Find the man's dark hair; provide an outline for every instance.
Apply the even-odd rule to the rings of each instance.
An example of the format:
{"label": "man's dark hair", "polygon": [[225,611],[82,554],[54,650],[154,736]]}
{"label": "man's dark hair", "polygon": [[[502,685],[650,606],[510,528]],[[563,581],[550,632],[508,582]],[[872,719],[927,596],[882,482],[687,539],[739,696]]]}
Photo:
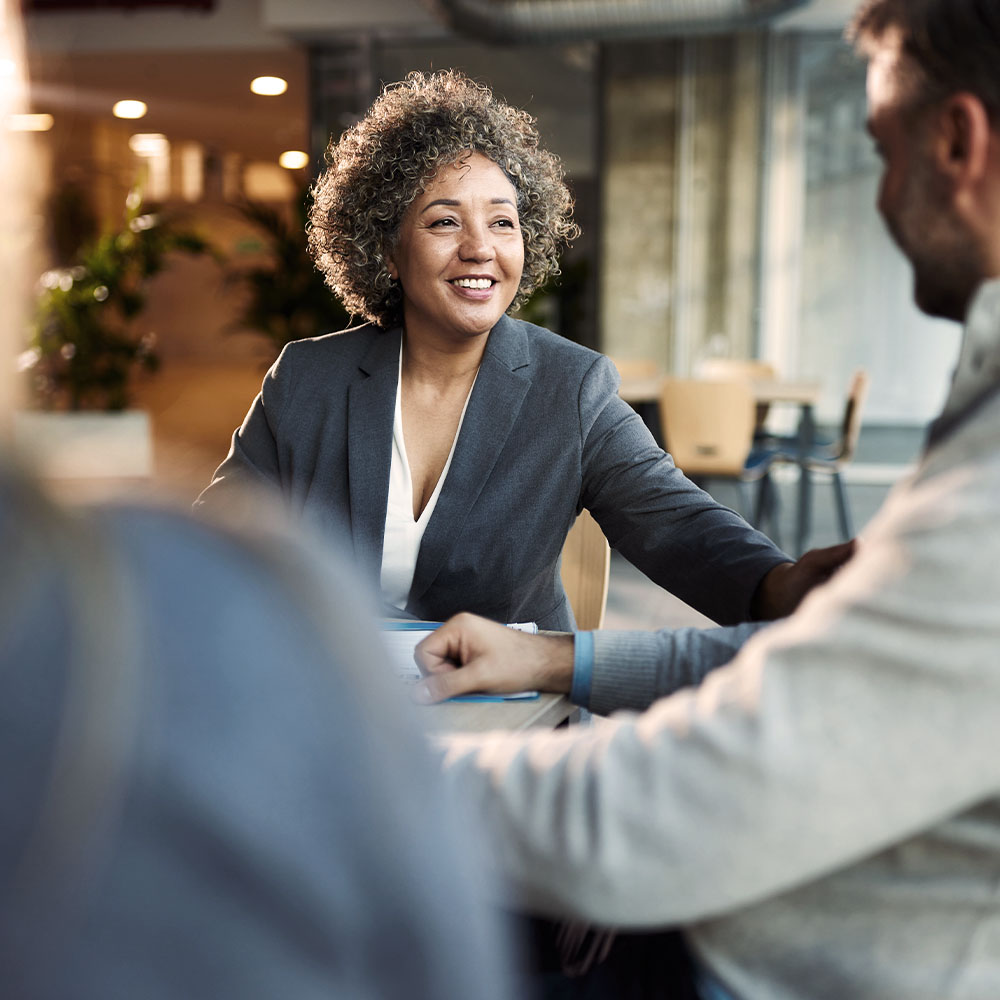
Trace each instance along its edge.
{"label": "man's dark hair", "polygon": [[848,38],[865,50],[892,31],[900,31],[903,50],[924,73],[920,85],[922,98],[932,100],[962,91],[971,92],[983,102],[995,127],[1000,121],[1000,2],[996,0],[864,0],[848,29]]}

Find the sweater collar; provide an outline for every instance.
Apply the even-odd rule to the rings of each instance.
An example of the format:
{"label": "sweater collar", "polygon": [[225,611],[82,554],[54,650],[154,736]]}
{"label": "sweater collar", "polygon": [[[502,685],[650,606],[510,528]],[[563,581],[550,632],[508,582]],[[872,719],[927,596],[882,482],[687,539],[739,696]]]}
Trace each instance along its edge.
{"label": "sweater collar", "polygon": [[958,362],[954,371],[952,381],[941,415],[931,426],[927,444],[933,444],[954,429],[984,401],[1000,391],[1000,279],[992,279],[980,286],[975,295],[967,315]]}

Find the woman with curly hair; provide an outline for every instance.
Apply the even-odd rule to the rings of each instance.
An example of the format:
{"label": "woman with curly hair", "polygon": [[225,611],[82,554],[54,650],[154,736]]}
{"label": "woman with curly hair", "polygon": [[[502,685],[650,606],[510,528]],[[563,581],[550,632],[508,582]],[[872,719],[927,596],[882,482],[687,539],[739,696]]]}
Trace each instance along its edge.
{"label": "woman with curly hair", "polygon": [[542,628],[569,629],[574,620],[559,577],[559,556],[567,531],[583,506],[594,514],[611,543],[653,580],[721,623],[786,611],[809,582],[771,542],[687,480],[617,394],[618,376],[609,359],[507,314],[558,270],[558,253],[578,232],[559,160],[539,147],[534,121],[457,71],[415,74],[385,89],[364,118],[327,149],[328,167],[314,186],[308,238],[316,264],[347,308],[368,322],[359,327],[286,345],[200,503],[215,504],[235,485],[265,483],[277,486],[295,509],[353,544],[355,555],[394,612],[436,620],[467,609],[500,621],[536,621]]}

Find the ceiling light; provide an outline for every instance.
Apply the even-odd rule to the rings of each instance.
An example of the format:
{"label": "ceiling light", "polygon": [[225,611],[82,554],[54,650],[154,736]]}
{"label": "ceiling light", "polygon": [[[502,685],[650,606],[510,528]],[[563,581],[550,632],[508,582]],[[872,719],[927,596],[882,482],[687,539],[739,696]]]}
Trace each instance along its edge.
{"label": "ceiling light", "polygon": [[279,158],[278,162],[281,167],[291,170],[303,168],[309,164],[309,157],[306,152],[295,150],[290,150],[282,153]]}
{"label": "ceiling light", "polygon": [[147,113],[147,106],[144,102],[136,100],[122,100],[115,103],[112,109],[114,116],[125,119],[136,119],[141,118]]}
{"label": "ceiling light", "polygon": [[54,123],[53,115],[46,113],[37,113],[35,114],[10,114],[7,119],[7,127],[9,131],[26,132],[42,132],[50,130]]}
{"label": "ceiling light", "polygon": [[165,135],[161,133],[136,133],[131,136],[128,142],[129,148],[139,157],[155,157],[165,155],[169,152],[169,144]]}
{"label": "ceiling light", "polygon": [[252,80],[250,87],[251,91],[256,94],[266,96],[276,96],[284,93],[287,89],[287,81],[282,78],[273,76],[261,76]]}

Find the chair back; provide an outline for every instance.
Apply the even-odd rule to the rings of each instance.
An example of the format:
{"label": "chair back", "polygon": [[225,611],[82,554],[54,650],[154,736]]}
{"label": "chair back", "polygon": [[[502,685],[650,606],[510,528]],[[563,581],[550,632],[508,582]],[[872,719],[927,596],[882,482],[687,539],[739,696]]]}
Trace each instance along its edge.
{"label": "chair back", "polygon": [[609,586],[610,558],[610,547],[600,527],[588,511],[583,510],[568,533],[562,550],[561,565],[561,579],[571,605],[578,629],[586,631],[602,628]]}
{"label": "chair back", "polygon": [[717,380],[666,378],[660,403],[663,439],[677,466],[688,476],[741,476],[752,445],[755,422],[755,400],[747,379]]}
{"label": "chair back", "polygon": [[720,380],[749,379],[758,379],[771,381],[777,379],[777,372],[775,366],[769,362],[756,359],[742,359],[716,357],[703,359],[695,365],[694,374],[698,379]]}
{"label": "chair back", "polygon": [[846,401],[842,425],[840,446],[836,457],[837,461],[844,463],[851,460],[856,450],[860,434],[862,409],[868,393],[869,377],[865,369],[857,369],[852,376]]}

